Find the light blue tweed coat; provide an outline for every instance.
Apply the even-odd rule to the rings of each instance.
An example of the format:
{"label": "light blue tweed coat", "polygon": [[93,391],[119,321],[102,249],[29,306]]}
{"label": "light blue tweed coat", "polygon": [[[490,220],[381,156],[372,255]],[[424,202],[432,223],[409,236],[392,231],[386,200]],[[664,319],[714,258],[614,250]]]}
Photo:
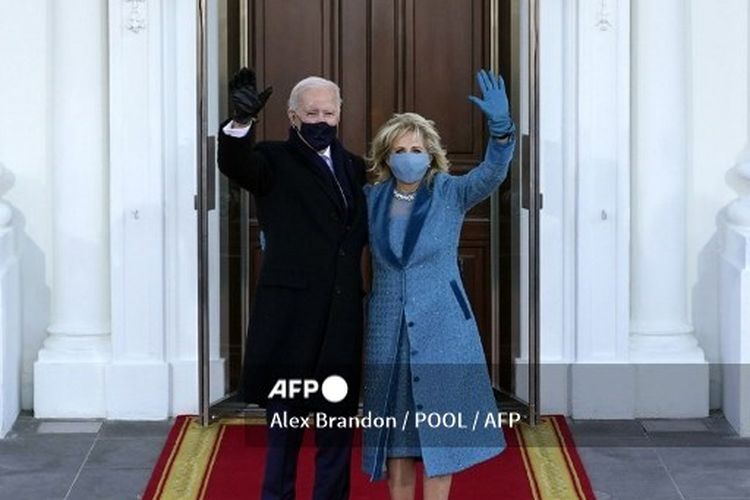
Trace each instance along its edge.
{"label": "light blue tweed coat", "polygon": [[[428,476],[454,473],[501,453],[506,445],[501,428],[484,426],[487,413],[498,415],[475,318],[467,301],[457,262],[457,253],[461,229],[466,211],[493,193],[506,176],[515,145],[515,138],[503,145],[493,140],[488,144],[484,161],[465,175],[457,176],[441,173],[435,176],[431,188],[424,184],[419,188],[405,237],[402,258],[398,259],[390,247],[388,235],[389,210],[395,179],[365,187],[368,207],[371,252],[373,256],[373,285],[369,300],[369,316],[365,342],[364,413],[374,416],[387,416],[387,408],[394,389],[391,378],[402,319],[406,322],[411,351],[412,393],[417,412],[461,415],[465,429],[420,425],[418,430],[425,470]],[[364,430],[362,469],[374,480],[384,478],[386,474],[385,446],[388,436],[388,427],[371,427]],[[479,418],[475,429],[473,423],[478,413]]]}

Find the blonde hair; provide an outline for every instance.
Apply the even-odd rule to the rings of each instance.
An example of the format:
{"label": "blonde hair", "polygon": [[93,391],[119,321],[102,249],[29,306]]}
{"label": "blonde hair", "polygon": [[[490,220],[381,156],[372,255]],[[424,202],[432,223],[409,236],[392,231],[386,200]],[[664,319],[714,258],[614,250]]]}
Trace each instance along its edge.
{"label": "blonde hair", "polygon": [[431,163],[425,177],[428,184],[432,182],[434,175],[440,172],[448,172],[450,166],[445,149],[442,145],[440,137],[434,122],[416,113],[406,112],[408,113],[395,114],[379,129],[371,145],[369,154],[367,158],[368,166],[367,170],[369,182],[375,184],[389,179],[392,175],[390,168],[387,161],[394,143],[404,134],[413,133],[423,141],[426,151],[431,157]]}

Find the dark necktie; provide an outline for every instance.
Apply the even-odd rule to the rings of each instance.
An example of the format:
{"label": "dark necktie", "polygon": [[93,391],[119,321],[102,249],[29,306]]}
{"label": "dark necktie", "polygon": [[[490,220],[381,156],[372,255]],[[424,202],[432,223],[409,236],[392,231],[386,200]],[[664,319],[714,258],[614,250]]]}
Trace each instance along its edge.
{"label": "dark necktie", "polygon": [[345,194],[332,163],[332,157],[325,155],[320,155],[323,159],[328,167],[332,175],[336,185],[342,198],[344,202],[344,205],[348,207],[348,202]]}

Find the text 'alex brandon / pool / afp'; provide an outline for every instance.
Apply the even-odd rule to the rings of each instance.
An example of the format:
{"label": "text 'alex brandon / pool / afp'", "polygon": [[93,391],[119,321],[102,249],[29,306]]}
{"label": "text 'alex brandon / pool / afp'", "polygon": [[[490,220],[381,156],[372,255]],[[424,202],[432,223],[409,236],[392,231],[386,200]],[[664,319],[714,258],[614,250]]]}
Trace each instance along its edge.
{"label": "text 'alex brandon / pool / afp'", "polygon": [[268,426],[275,428],[398,428],[404,430],[407,426],[452,429],[469,429],[473,431],[479,428],[500,428],[505,426],[512,427],[522,419],[519,412],[499,412],[482,414],[479,410],[469,417],[461,412],[449,412],[443,413],[418,411],[411,414],[407,411],[402,418],[374,416],[371,411],[361,416],[332,416],[322,412],[316,412],[308,416],[301,416],[289,415],[285,412],[275,414]]}

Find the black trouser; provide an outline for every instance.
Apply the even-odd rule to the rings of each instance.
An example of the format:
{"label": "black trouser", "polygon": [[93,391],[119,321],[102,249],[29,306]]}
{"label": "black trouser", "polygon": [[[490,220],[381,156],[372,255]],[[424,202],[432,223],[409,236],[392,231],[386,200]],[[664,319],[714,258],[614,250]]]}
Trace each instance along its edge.
{"label": "black trouser", "polygon": [[[275,413],[282,415],[286,411],[288,416],[305,416],[306,413],[292,408],[280,401],[268,401],[266,409],[268,426],[268,434],[265,472],[261,496],[261,500],[293,500],[295,496],[295,486],[297,462],[305,428],[273,427],[269,426]],[[315,430],[315,442],[317,450],[315,461],[315,478],[313,500],[345,500],[349,499],[351,450],[353,428],[323,428]]]}

